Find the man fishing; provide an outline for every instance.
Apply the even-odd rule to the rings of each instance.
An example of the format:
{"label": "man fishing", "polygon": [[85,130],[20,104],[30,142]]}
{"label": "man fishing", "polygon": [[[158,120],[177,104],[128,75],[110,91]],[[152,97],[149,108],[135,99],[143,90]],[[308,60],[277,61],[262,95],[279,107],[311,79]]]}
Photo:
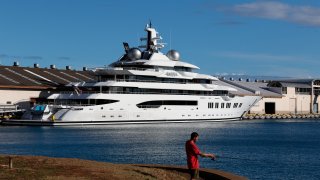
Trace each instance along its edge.
{"label": "man fishing", "polygon": [[190,140],[186,141],[185,148],[186,149],[187,161],[189,171],[192,180],[195,179],[199,179],[199,166],[198,155],[200,155],[201,157],[205,157],[212,158],[213,160],[217,157],[213,154],[202,153],[197,146],[196,143],[199,137],[198,133],[197,132],[193,132],[191,135],[191,136]]}

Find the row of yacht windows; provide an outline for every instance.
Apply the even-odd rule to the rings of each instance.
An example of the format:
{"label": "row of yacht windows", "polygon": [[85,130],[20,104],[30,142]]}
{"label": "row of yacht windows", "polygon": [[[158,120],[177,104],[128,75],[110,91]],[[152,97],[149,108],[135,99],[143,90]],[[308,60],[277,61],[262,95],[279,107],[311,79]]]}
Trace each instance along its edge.
{"label": "row of yacht windows", "polygon": [[227,91],[223,90],[205,91],[185,90],[165,89],[149,89],[145,88],[127,87],[77,87],[77,89],[72,89],[72,87],[69,87],[69,89],[62,89],[59,91],[70,93],[70,91],[74,91],[74,93],[81,94],[105,93],[108,94],[159,94],[180,95],[195,95],[214,96],[222,96],[229,95]]}
{"label": "row of yacht windows", "polygon": [[217,103],[211,102],[208,103],[208,108],[211,109],[216,108],[214,109],[223,108],[232,108],[230,107],[235,108],[241,108],[242,104],[243,103],[232,103],[234,104],[230,103],[221,103],[215,102]]}
{"label": "row of yacht windows", "polygon": [[211,80],[203,79],[191,79],[193,80],[188,79],[170,78],[159,78],[151,76],[145,76],[127,75],[100,75],[98,76],[97,77],[97,81],[101,82],[110,81],[116,81],[135,82],[152,82],[169,83],[188,84],[188,83],[207,84],[211,84]]}
{"label": "row of yacht windows", "polygon": [[186,72],[192,72],[192,69],[188,67],[179,66],[171,67],[152,66],[145,65],[139,66],[138,64],[128,65],[119,64],[113,67],[119,67],[124,69],[125,70],[141,70],[139,71],[152,70],[156,71],[165,70],[172,70]]}
{"label": "row of yacht windows", "polygon": [[228,95],[228,91],[222,91],[218,90],[212,91],[203,91],[187,90],[183,90],[165,89],[154,89],[136,88],[120,87],[118,88],[113,88],[109,89],[111,93],[116,93],[120,92],[131,94],[129,93],[138,94],[164,94],[183,95],[222,95]]}
{"label": "row of yacht windows", "polygon": [[37,99],[37,104],[47,104],[64,105],[81,106],[94,105],[98,105],[109,104],[113,103],[118,102],[118,100],[106,99],[53,99],[55,100],[49,99]]}

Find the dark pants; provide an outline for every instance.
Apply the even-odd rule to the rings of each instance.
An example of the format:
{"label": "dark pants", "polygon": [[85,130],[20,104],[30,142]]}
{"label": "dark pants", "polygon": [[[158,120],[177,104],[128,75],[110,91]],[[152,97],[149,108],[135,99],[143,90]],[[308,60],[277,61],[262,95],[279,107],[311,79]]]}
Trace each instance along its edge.
{"label": "dark pants", "polygon": [[189,172],[191,176],[191,179],[199,179],[199,169],[189,169]]}

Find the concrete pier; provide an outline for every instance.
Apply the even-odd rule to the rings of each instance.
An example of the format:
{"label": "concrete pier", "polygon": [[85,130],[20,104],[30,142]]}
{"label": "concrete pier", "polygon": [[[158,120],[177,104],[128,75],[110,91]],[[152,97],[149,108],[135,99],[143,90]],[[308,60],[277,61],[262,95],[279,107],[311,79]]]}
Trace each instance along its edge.
{"label": "concrete pier", "polygon": [[259,119],[297,119],[320,119],[320,114],[247,114],[243,116],[242,119],[246,120]]}

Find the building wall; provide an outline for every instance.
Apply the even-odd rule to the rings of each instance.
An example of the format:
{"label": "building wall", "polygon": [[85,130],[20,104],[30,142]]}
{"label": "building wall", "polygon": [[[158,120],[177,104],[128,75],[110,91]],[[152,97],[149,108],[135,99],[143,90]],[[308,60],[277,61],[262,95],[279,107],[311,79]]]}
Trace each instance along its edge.
{"label": "building wall", "polygon": [[13,90],[9,89],[11,90],[0,90],[0,105],[3,105],[8,104],[11,102],[12,106],[14,104],[20,105],[18,106],[22,109],[29,108],[30,106],[30,98],[36,98],[40,96],[41,92],[42,91],[36,90]]}
{"label": "building wall", "polygon": [[[287,90],[287,94],[283,94],[283,98],[264,98],[259,101],[256,105],[251,108],[250,113],[263,114],[265,114],[265,103],[268,102],[274,102],[275,104],[275,109],[276,113],[283,114],[281,113],[296,114],[304,114],[311,113],[311,104],[312,102],[311,95],[300,94],[296,94],[295,92],[295,88],[293,87],[288,87]],[[318,97],[317,101],[320,105],[320,97]],[[318,112],[320,112],[319,105],[318,106]]]}

